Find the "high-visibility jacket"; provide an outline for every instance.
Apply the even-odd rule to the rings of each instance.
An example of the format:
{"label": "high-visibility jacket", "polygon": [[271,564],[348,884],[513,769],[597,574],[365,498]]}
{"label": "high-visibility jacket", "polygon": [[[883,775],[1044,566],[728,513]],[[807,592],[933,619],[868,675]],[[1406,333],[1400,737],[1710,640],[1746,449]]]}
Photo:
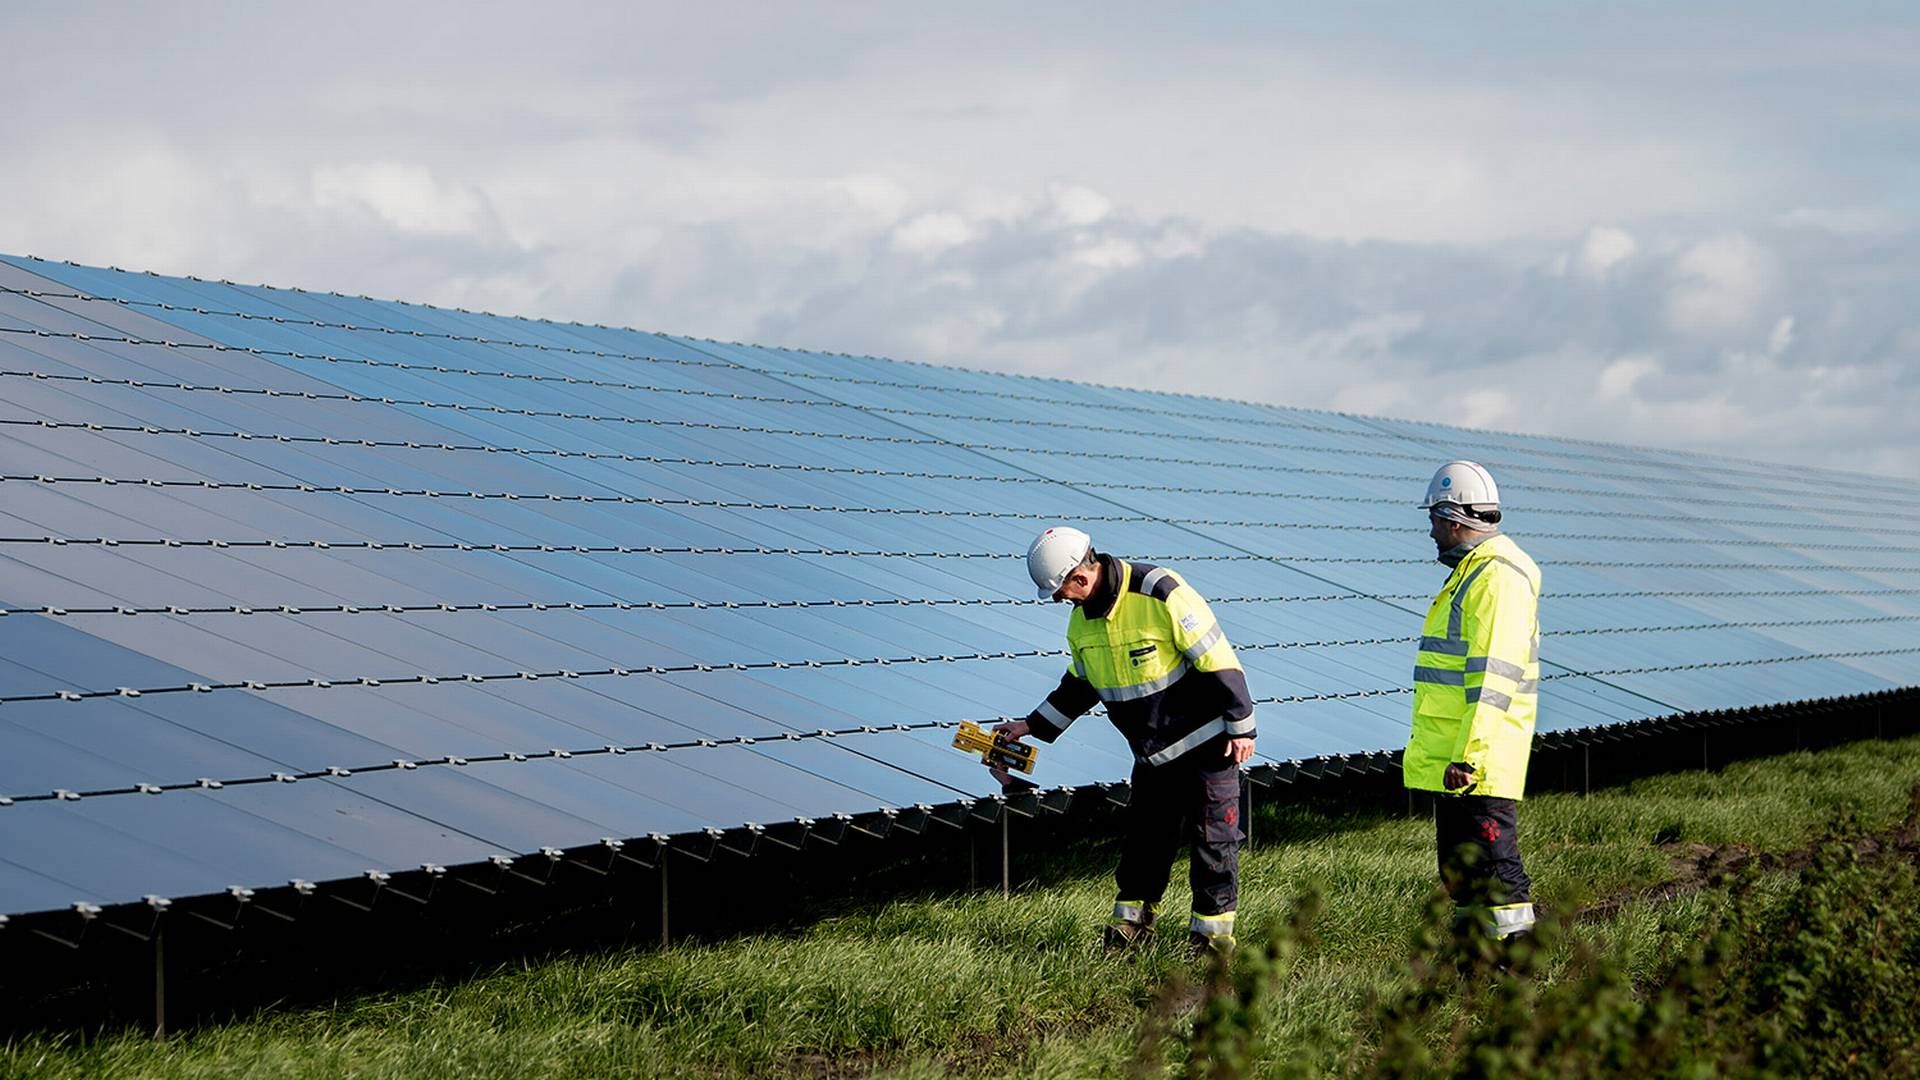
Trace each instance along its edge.
{"label": "high-visibility jacket", "polygon": [[1069,666],[1059,685],[1027,719],[1033,736],[1050,744],[1095,703],[1105,703],[1110,718],[1141,762],[1162,765],[1218,736],[1255,737],[1254,708],[1241,664],[1205,600],[1173,570],[1100,555],[1103,571],[1100,591],[1075,608],[1068,626]]}
{"label": "high-visibility jacket", "polygon": [[1500,798],[1522,799],[1537,712],[1539,669],[1538,599],[1541,580],[1538,566],[1508,537],[1496,533],[1468,550],[1434,600],[1423,628],[1415,668],[1411,735],[1402,758],[1405,786],[1444,792],[1443,773],[1450,762],[1472,765],[1475,782],[1465,793]]}

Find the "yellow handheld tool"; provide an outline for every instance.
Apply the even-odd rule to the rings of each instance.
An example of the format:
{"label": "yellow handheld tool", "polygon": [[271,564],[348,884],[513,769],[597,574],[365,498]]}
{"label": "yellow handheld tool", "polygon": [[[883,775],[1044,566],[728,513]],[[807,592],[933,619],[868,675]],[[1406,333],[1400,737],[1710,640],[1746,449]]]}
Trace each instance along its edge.
{"label": "yellow handheld tool", "polygon": [[1017,742],[1006,741],[971,721],[961,720],[951,743],[955,748],[971,753],[980,753],[983,764],[999,764],[1007,768],[1031,774],[1037,757],[1037,747]]}

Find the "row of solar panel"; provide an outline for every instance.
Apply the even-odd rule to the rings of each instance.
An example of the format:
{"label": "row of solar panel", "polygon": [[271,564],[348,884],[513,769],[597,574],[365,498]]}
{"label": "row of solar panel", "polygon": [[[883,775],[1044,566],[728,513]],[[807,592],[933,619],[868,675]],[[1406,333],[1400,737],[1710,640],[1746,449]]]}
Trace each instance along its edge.
{"label": "row of solar panel", "polygon": [[[441,397],[449,398],[449,404],[463,402],[473,404],[484,401],[485,393],[460,394],[459,380],[472,378],[453,372],[436,374],[431,378],[395,378],[412,373],[366,370],[378,376],[379,387],[388,391],[387,397],[396,389],[439,389]],[[1733,490],[1766,494],[1768,501],[1781,498],[1782,490],[1777,472],[1744,482],[1705,479],[1714,470],[1695,468],[1676,475],[1641,477],[1664,486],[1717,485]],[[1391,425],[1376,421],[1349,421],[1347,428],[1317,423],[1310,427],[1325,442],[1344,429],[1350,433],[1336,440],[1337,448],[1352,454],[1378,453],[1382,428],[1390,429]],[[971,414],[959,416],[957,422],[968,424],[1015,421],[1046,429],[1035,434],[1070,432],[1071,424],[1063,424],[1058,415],[1044,413],[1019,417],[999,417]],[[593,401],[609,393],[604,387],[594,387],[590,398],[583,389],[568,390],[563,383],[558,387],[548,387],[537,384],[522,384],[514,388],[517,395],[525,396],[535,391],[533,400],[538,401],[538,392],[552,391],[561,403]],[[1178,440],[1232,438],[1201,432],[1176,430],[1164,431],[1154,426],[1136,433],[1138,439],[1167,438]],[[759,388],[768,391],[767,396],[780,400],[807,401],[811,399],[793,397],[790,377]],[[244,323],[248,332],[257,334],[270,343],[275,334],[294,333],[292,329],[263,322]],[[1417,446],[1410,445],[1395,451],[1386,451],[1405,461],[1418,463],[1422,458]],[[1808,494],[1838,499],[1848,497],[1834,492],[1835,485],[1823,483],[1814,486]],[[1558,467],[1547,470],[1592,479],[1593,471],[1589,465],[1581,468]],[[1514,469],[1540,471],[1543,467],[1535,462],[1513,462]],[[704,390],[699,392],[752,395],[752,388],[743,389],[737,386],[729,391]],[[36,301],[40,308],[36,313],[43,324],[50,309],[49,303]],[[1329,448],[1325,446],[1298,446],[1289,444],[1286,449],[1310,452]],[[825,402],[824,398],[814,398],[810,413],[816,418]],[[1428,432],[1423,434],[1400,434],[1399,437],[1431,440],[1435,434]],[[76,323],[98,331],[99,327],[90,320],[76,319]],[[752,377],[731,368],[728,373],[737,380]],[[649,412],[659,412],[660,404],[656,399],[649,402]],[[408,349],[431,347],[409,341]],[[1062,401],[1059,408],[1070,407],[1071,401]],[[329,377],[339,381],[337,371]],[[258,343],[246,347],[259,348]],[[1914,505],[1909,497],[1906,505]],[[455,385],[446,385],[450,379]]]}
{"label": "row of solar panel", "polygon": [[[617,381],[624,375],[621,360],[669,358],[688,364],[714,364],[728,347],[597,327],[561,326],[294,291],[254,289],[59,267],[67,278],[97,281],[108,295],[151,308],[175,304],[165,315],[175,325],[191,329],[199,318],[222,339],[230,338],[233,319],[273,319],[271,326],[315,347],[334,348],[356,341],[350,320],[360,318],[370,332],[390,339],[396,331],[411,336],[410,346],[434,348],[443,334],[496,342],[526,342],[539,352],[497,347],[489,352],[511,368],[561,379],[583,378],[603,369]],[[900,407],[912,407],[930,390],[977,394],[1004,400],[1037,402],[1049,412],[1080,405],[1073,397],[1090,398],[1091,407],[1236,420],[1242,423],[1330,428],[1354,418],[1266,408],[1225,400],[1122,393],[1078,385],[1073,396],[1053,394],[1045,382],[1029,391],[1019,381],[951,369],[921,368],[910,371],[912,382],[903,384],[900,364],[863,358],[757,349],[744,351],[742,367],[761,366],[785,379],[802,378],[821,384],[850,384],[907,393]],[[1803,479],[1814,487],[1882,491],[1912,497],[1908,488],[1884,479],[1792,466],[1764,466],[1728,459],[1626,446],[1569,446],[1559,441],[1483,432],[1476,435],[1539,457],[1578,457],[1582,468],[1594,461],[1628,461],[1676,470],[1675,480],[1702,473],[1756,477],[1773,486]],[[1404,426],[1391,422],[1361,421],[1372,435]],[[765,362],[766,356],[784,354],[795,360],[784,369]],[[1458,441],[1457,430],[1440,432],[1448,442]],[[611,351],[617,361],[594,355]]]}
{"label": "row of solar panel", "polygon": [[[1351,418],[494,318],[367,302],[29,264],[142,306],[0,295],[0,372],[9,405],[0,453],[7,479],[0,587],[8,608],[50,608],[50,616],[7,615],[1,697],[66,690],[79,700],[12,701],[0,790],[47,835],[105,853],[134,841],[122,867],[5,848],[0,905],[30,911],[39,897],[169,895],[645,835],[983,795],[990,783],[934,729],[866,732],[863,727],[1021,711],[1057,677],[1058,612],[1027,604],[492,611],[481,604],[656,601],[1015,600],[1023,591],[1016,553],[1038,520],[1100,520],[1103,546],[1172,559],[1214,597],[1389,596],[1395,599],[1220,604],[1263,704],[1262,756],[1281,759],[1396,745],[1404,730],[1406,638],[1436,577],[1404,506],[1431,458],[1424,441],[1459,445],[1459,432]],[[1546,650],[1556,666],[1635,674],[1602,680],[1549,675],[1550,727],[1606,724],[1666,712],[1844,693],[1912,679],[1901,623],[1916,612],[1900,499],[1844,517],[1830,541],[1776,547],[1752,468],[1611,447],[1588,455],[1632,463],[1599,482],[1550,441],[1474,439],[1551,463],[1513,466],[1518,504],[1567,522],[1568,539],[1527,539],[1578,620]],[[839,507],[817,510],[108,485],[102,479],[688,499]],[[1080,785],[1123,777],[1128,757],[1109,728],[1094,722],[1042,759],[1046,783]],[[361,612],[209,616],[72,614],[82,606],[362,606]],[[597,669],[904,656],[928,663],[567,676]],[[141,546],[137,540],[242,542],[423,545],[409,548]],[[380,327],[349,330],[159,309],[179,305]],[[261,689],[91,697],[87,691],[250,682]],[[1579,525],[1625,511],[1635,536],[1583,543]],[[603,748],[778,736],[778,742],[613,754]],[[311,778],[139,795],[138,786],[260,778]],[[160,805],[206,824],[189,840],[142,810]],[[385,848],[346,824],[405,814]],[[558,383],[416,369],[440,365],[558,377]],[[364,610],[405,601],[460,604],[455,613]],[[533,348],[410,336],[416,330],[532,343]],[[1209,416],[1243,421],[1253,436],[1222,438]],[[274,848],[266,822],[310,840]],[[891,474],[760,470],[774,463]],[[394,443],[280,443],[273,435]],[[914,551],[968,552],[976,558],[906,557]],[[456,758],[467,766],[381,767]],[[565,383],[579,377],[659,389]],[[1007,651],[1047,655],[942,660]]]}

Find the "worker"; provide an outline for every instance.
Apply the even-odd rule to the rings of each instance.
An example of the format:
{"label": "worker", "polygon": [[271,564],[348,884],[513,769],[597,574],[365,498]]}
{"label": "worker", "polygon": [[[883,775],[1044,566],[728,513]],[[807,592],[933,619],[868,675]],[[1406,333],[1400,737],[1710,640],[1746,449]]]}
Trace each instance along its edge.
{"label": "worker", "polygon": [[1490,473],[1476,462],[1457,460],[1446,463],[1432,476],[1424,503],[1439,561],[1452,569],[1426,615],[1414,671],[1411,733],[1402,760],[1405,787],[1434,792],[1436,844],[1441,875],[1463,916],[1480,918],[1496,938],[1530,931],[1535,918],[1518,842],[1517,807],[1523,796],[1537,710],[1539,670],[1538,598],[1542,579],[1535,563],[1502,530],[1498,490]]}
{"label": "worker", "polygon": [[1255,750],[1254,710],[1242,666],[1205,600],[1173,570],[1095,552],[1088,534],[1060,526],[1043,531],[1029,548],[1026,562],[1040,599],[1071,602],[1068,669],[1055,690],[1026,718],[998,726],[996,732],[1011,740],[1030,735],[1050,744],[1099,702],[1136,756],[1117,877],[1118,895],[1103,937],[1110,948],[1129,948],[1148,940],[1182,839],[1190,852],[1191,914],[1188,939],[1195,947],[1228,954],[1234,945],[1242,777],[1239,768]]}

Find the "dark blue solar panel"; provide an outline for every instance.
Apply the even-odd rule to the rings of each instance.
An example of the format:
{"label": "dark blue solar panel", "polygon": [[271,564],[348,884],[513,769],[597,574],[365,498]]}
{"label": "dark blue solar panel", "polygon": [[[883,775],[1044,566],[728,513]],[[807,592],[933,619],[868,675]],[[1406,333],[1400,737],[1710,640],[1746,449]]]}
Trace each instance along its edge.
{"label": "dark blue solar panel", "polygon": [[[1059,678],[1065,609],[1032,602],[1019,556],[1044,524],[1084,523],[1104,550],[1175,566],[1214,603],[1261,702],[1260,759],[1270,763],[1397,748],[1404,739],[1414,636],[1445,571],[1433,562],[1416,498],[1437,461],[1476,456],[1500,476],[1511,531],[1545,569],[1542,731],[1911,686],[1920,667],[1920,488],[1902,481],[1661,450],[1507,434],[421,307],[6,258],[0,272],[0,812],[0,912],[345,878],[642,837],[787,824],[992,796],[993,779],[948,744],[954,723],[1024,714]],[[1042,754],[1038,783],[1076,789],[1125,778],[1129,751],[1097,714]]]}

